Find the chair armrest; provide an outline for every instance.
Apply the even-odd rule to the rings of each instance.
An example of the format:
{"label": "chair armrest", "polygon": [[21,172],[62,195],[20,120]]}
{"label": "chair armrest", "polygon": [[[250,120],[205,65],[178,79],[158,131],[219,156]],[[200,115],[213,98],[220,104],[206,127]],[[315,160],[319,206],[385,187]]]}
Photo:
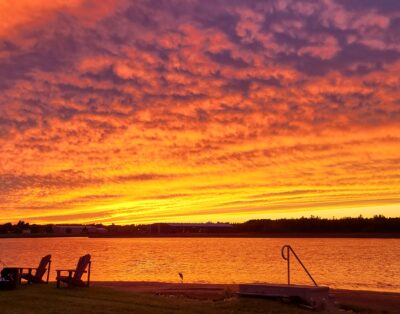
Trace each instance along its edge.
{"label": "chair armrest", "polygon": [[38,268],[34,267],[20,267],[19,270],[20,274],[24,274],[25,272],[23,271],[27,270],[29,275],[30,274],[31,274],[33,270],[37,271]]}
{"label": "chair armrest", "polygon": [[68,272],[68,276],[71,277],[72,277],[72,275],[75,271],[76,270],[69,269],[66,269],[62,270],[56,270],[57,274],[57,278],[61,276],[61,272]]}

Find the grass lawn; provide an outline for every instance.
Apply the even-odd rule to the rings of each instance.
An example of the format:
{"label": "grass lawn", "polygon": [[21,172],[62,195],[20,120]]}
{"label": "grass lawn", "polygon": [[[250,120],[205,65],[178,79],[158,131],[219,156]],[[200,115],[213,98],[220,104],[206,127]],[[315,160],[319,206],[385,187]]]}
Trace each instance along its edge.
{"label": "grass lawn", "polygon": [[0,291],[0,313],[4,314],[33,313],[115,313],[119,314],[124,313],[290,313],[310,313],[312,312],[289,305],[274,301],[262,299],[232,297],[228,299],[216,301],[208,300],[198,300],[175,296],[153,296],[119,291],[109,288],[97,287],[64,289],[57,289],[54,284],[47,285],[25,285],[14,291]]}

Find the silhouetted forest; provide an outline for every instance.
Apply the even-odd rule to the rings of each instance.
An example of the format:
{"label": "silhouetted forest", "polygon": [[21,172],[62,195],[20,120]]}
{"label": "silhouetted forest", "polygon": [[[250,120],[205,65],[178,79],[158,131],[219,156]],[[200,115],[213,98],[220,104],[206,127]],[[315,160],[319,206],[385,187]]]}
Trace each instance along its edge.
{"label": "silhouetted forest", "polygon": [[361,217],[355,218],[327,219],[316,217],[293,219],[284,219],[272,220],[268,219],[256,220],[251,220],[244,223],[234,225],[235,232],[246,233],[330,233],[387,233],[400,232],[400,218],[386,218],[383,216],[376,216],[372,218],[365,218]]}
{"label": "silhouetted forest", "polygon": [[42,225],[25,223],[24,221],[19,221],[18,223],[14,224],[10,223],[6,223],[2,225],[0,225],[0,234],[20,234],[24,232],[24,231],[28,231],[32,234],[47,233],[52,233],[52,229],[53,225],[52,224]]}
{"label": "silhouetted forest", "polygon": [[[311,234],[316,233],[320,234],[361,233],[365,234],[382,233],[400,233],[400,218],[387,218],[383,216],[376,216],[372,218],[365,218],[361,217],[353,218],[327,219],[312,216],[308,218],[290,219],[280,219],[274,220],[268,219],[252,220],[242,223],[238,223],[230,224],[229,228],[220,228],[219,233],[242,234]],[[0,226],[0,234],[7,235],[7,234],[42,235],[56,235],[54,229],[54,224],[39,225],[37,224],[30,224],[20,220],[17,224],[7,223]],[[156,233],[154,226],[163,225],[168,225],[168,223],[157,223],[159,224],[141,225],[115,225],[89,224],[85,226],[93,226],[107,229],[107,235],[117,235],[121,236],[155,234]],[[181,227],[170,233],[213,233],[212,229],[202,228],[193,229],[184,231]],[[79,225],[68,225],[71,226],[81,226]],[[209,223],[204,226],[211,225]]]}

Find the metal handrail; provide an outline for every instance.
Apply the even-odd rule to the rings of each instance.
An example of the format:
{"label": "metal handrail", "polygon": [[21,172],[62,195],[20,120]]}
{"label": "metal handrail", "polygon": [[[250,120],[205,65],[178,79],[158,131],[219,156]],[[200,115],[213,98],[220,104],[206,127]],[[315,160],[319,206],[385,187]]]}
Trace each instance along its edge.
{"label": "metal handrail", "polygon": [[[294,253],[292,254],[294,255],[309,277],[318,288],[318,285],[309,272],[302,262],[293,249],[290,245],[284,245],[281,250],[281,254],[283,259],[287,261],[288,277],[288,285],[290,285],[290,252]],[[285,256],[285,248],[287,253]]]}

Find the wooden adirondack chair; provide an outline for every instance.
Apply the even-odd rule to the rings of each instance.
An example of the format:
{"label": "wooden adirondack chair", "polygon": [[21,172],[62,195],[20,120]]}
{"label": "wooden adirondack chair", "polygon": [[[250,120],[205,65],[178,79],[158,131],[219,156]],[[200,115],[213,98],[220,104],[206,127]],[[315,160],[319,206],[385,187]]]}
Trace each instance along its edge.
{"label": "wooden adirondack chair", "polygon": [[[45,255],[41,260],[38,267],[37,268],[25,267],[20,267],[19,270],[20,277],[19,280],[23,279],[27,280],[28,283],[48,283],[49,279],[50,270],[51,264],[51,255]],[[47,272],[47,276],[46,281],[42,279],[46,272]],[[33,272],[34,269],[34,274]]]}
{"label": "wooden adirondack chair", "polygon": [[[71,269],[57,270],[57,278],[56,276],[57,284],[57,288],[60,288],[61,282],[65,283],[69,286],[73,286],[88,287],[90,283],[90,275],[91,263],[90,258],[92,257],[88,254],[79,258],[76,269]],[[87,273],[87,279],[85,283],[82,279],[83,273]],[[68,272],[68,275],[61,275],[62,272]]]}

